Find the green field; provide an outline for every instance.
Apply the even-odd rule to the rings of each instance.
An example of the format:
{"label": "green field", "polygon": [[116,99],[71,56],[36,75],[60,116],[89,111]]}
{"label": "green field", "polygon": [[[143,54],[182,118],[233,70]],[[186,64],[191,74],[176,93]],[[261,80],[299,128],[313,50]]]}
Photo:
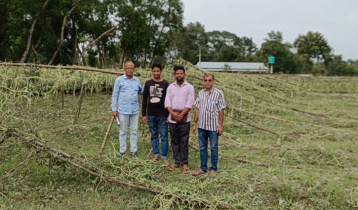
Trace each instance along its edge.
{"label": "green field", "polygon": [[[181,174],[181,170],[171,172],[160,164],[152,162],[149,130],[145,124],[139,124],[139,160],[129,157],[118,159],[118,128],[114,123],[103,156],[98,154],[111,117],[110,107],[111,89],[116,76],[100,73],[0,66],[0,118],[0,209],[215,209],[227,206],[236,209],[358,209],[358,77],[306,77],[282,75],[252,75],[225,73],[216,73],[216,87],[224,91],[227,105],[223,136],[219,139],[219,163],[218,176],[214,178],[207,175],[196,177]],[[123,182],[119,184],[103,180],[60,160],[61,152],[49,156],[47,147],[34,148],[28,145],[36,141],[44,143],[49,147],[69,154],[71,161],[104,176]],[[201,80],[203,73],[185,61],[177,61],[187,67],[187,80],[195,86],[196,93],[203,87]],[[198,136],[191,135],[190,140],[189,166],[194,170],[199,170]],[[85,91],[78,123],[74,124],[82,83]],[[150,69],[138,69],[142,83],[150,78]],[[155,193],[127,186],[124,182],[151,189],[155,189]],[[164,70],[164,78],[173,82],[172,70]]]}

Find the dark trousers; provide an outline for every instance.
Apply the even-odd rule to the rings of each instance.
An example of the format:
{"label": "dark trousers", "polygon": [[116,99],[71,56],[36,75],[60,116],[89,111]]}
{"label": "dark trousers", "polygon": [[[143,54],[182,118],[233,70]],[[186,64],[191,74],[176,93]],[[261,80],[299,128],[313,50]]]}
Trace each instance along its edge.
{"label": "dark trousers", "polygon": [[173,154],[173,158],[176,164],[181,165],[188,165],[188,155],[189,147],[188,149],[189,138],[190,126],[190,122],[178,124],[171,123],[169,124],[171,140],[171,145]]}

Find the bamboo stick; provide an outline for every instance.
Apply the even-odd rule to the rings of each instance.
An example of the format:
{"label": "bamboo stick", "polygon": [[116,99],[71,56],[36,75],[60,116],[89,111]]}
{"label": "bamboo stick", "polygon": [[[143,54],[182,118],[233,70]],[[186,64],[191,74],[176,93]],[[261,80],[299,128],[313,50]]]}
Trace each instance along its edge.
{"label": "bamboo stick", "polygon": [[110,131],[115,117],[113,116],[112,115],[110,122],[108,126],[107,131],[104,138],[100,151],[101,156],[102,155],[107,141],[108,137]]}
{"label": "bamboo stick", "polygon": [[[80,70],[85,71],[96,72],[112,74],[119,75],[123,75],[124,73],[120,71],[113,69],[101,69],[89,67],[79,66],[74,65],[72,66],[63,66],[45,65],[41,64],[25,63],[16,63],[0,62],[0,66],[5,66],[24,67],[30,67],[47,68],[51,69],[68,70]],[[136,76],[140,76],[141,75],[137,73],[133,74]]]}

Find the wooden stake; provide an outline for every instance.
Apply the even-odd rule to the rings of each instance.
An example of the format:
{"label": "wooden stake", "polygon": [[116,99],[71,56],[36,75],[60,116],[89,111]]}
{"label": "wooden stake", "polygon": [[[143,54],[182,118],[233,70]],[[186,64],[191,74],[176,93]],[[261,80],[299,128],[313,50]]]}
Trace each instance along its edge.
{"label": "wooden stake", "polygon": [[104,138],[100,151],[101,156],[102,155],[107,141],[108,137],[110,131],[115,117],[113,116],[112,115],[110,122],[108,126],[107,131]]}
{"label": "wooden stake", "polygon": [[83,84],[82,83],[80,95],[78,103],[78,109],[75,117],[74,124],[77,124],[80,113],[83,100],[83,99],[85,92],[85,85]]}

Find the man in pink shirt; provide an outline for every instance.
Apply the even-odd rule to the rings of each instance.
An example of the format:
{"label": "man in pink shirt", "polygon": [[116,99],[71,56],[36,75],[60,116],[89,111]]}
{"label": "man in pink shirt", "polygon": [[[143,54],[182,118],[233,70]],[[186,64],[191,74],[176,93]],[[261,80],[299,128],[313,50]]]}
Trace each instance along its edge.
{"label": "man in pink shirt", "polygon": [[174,66],[174,74],[176,81],[168,86],[165,102],[165,107],[169,112],[169,126],[171,139],[171,143],[173,154],[174,163],[170,167],[170,171],[181,166],[183,167],[183,173],[187,174],[191,172],[188,166],[188,154],[189,150],[188,145],[189,141],[190,123],[191,118],[190,116],[190,112],[194,103],[195,92],[193,86],[184,80],[185,76],[185,70],[183,66]]}

